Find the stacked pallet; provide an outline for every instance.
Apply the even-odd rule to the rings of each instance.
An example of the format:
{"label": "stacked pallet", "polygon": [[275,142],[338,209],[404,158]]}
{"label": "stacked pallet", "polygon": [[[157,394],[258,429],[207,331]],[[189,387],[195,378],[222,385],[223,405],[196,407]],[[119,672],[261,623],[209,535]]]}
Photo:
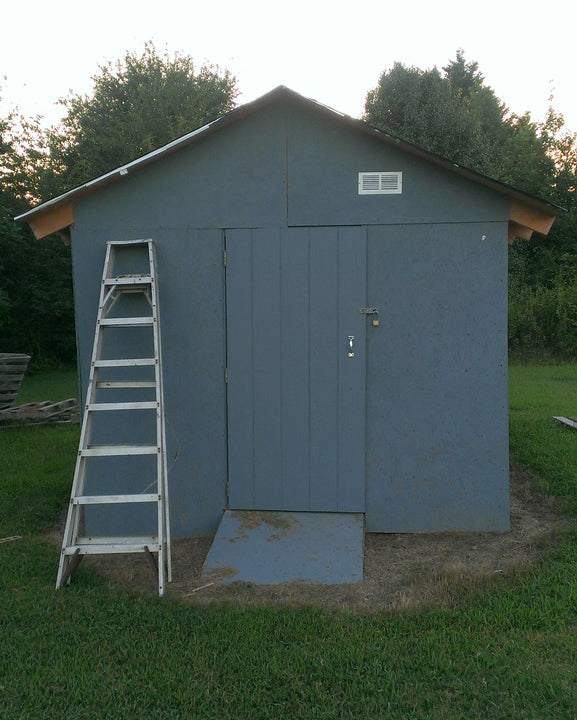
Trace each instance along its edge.
{"label": "stacked pallet", "polygon": [[13,405],[19,393],[30,359],[29,355],[18,353],[0,353],[0,429],[22,425],[55,423],[70,423],[79,422],[79,412],[77,400],[73,398],[56,402],[49,401],[28,403],[21,405]]}
{"label": "stacked pallet", "polygon": [[25,354],[13,353],[0,353],[0,410],[12,406],[17,397],[23,380],[30,361],[30,356]]}

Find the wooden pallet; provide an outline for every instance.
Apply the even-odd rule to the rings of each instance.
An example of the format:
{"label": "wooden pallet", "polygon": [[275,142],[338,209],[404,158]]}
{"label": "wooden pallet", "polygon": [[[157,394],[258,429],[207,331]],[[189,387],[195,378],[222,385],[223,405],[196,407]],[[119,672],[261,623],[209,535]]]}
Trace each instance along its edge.
{"label": "wooden pallet", "polygon": [[50,401],[31,403],[27,403],[22,405],[5,408],[0,410],[0,429],[26,425],[39,425],[51,423],[70,423],[79,422],[79,413],[78,402],[74,397],[63,401],[55,402]]}
{"label": "wooden pallet", "polygon": [[17,397],[30,360],[30,356],[26,354],[16,353],[0,353],[0,410],[4,408],[12,406]]}

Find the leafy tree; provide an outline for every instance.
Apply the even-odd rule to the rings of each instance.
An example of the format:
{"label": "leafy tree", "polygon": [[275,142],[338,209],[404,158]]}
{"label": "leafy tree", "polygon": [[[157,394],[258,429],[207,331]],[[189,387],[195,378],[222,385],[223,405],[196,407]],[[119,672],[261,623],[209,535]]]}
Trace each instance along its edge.
{"label": "leafy tree", "polygon": [[29,139],[28,132],[36,132],[36,120],[30,123],[22,122],[13,112],[0,120],[0,351],[31,352],[37,361],[49,358],[70,361],[74,355],[74,331],[72,289],[70,266],[70,250],[60,242],[47,240],[36,241],[28,228],[14,223],[13,216],[26,209],[26,196],[34,178],[27,160],[34,156],[32,152],[22,154],[21,149]]}
{"label": "leafy tree", "polygon": [[577,286],[577,136],[565,131],[563,117],[551,105],[544,123],[535,123],[528,113],[518,115],[511,112],[487,84],[476,62],[468,62],[460,49],[455,58],[442,69],[423,70],[398,63],[381,75],[376,87],[367,94],[364,117],[374,125],[465,165],[552,201],[566,208],[568,212],[559,216],[550,235],[531,242],[515,242],[510,252],[510,335],[512,348],[521,352],[534,350],[554,352],[572,356],[577,354],[577,324],[571,321],[575,314],[568,313],[567,299]]}
{"label": "leafy tree", "polygon": [[46,139],[51,165],[42,172],[41,193],[43,197],[55,195],[159,147],[232,109],[237,95],[236,79],[227,71],[221,72],[215,67],[206,65],[196,69],[190,56],[161,54],[148,42],[142,54],[128,53],[120,61],[102,66],[93,78],[93,92],[89,95],[72,94],[58,102],[67,110],[61,123],[49,131]]}
{"label": "leafy tree", "polygon": [[463,52],[459,50],[455,58],[441,72],[436,68],[425,70],[396,63],[392,68],[381,75],[377,87],[368,93],[365,106],[365,118],[371,123],[464,165],[511,183],[524,185],[527,190],[549,194],[555,171],[554,161],[547,153],[537,125],[532,123],[529,115],[517,116],[511,113],[485,82],[476,62],[466,62]]}
{"label": "leafy tree", "polygon": [[12,217],[38,201],[48,199],[145,153],[211,120],[233,108],[237,92],[235,77],[209,65],[195,69],[191,57],[161,55],[149,42],[141,54],[127,53],[119,62],[103,66],[93,78],[94,87],[89,95],[72,94],[60,102],[67,111],[61,123],[46,131],[38,118],[23,118],[12,112],[0,120],[0,349],[7,351],[32,352],[36,360],[55,359],[70,361],[74,354],[74,331],[70,250],[58,239],[35,240],[27,227],[14,225]]}

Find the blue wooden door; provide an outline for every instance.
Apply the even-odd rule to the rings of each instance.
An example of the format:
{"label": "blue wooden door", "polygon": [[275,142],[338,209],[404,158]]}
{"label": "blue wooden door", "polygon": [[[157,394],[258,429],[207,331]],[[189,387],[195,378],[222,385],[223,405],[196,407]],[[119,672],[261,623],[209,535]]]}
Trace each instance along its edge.
{"label": "blue wooden door", "polygon": [[366,303],[366,229],[359,227],[304,228],[236,230],[226,231],[227,261],[227,319],[229,507],[237,509],[363,512],[365,494],[365,319],[360,310]]}

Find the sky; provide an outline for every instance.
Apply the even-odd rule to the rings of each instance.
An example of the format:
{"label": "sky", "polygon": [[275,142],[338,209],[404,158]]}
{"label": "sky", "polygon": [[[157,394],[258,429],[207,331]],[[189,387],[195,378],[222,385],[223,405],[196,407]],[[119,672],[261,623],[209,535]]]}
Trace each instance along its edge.
{"label": "sky", "polygon": [[147,40],[152,40],[159,49],[190,54],[199,65],[208,62],[230,70],[238,78],[241,102],[248,101],[281,84],[355,117],[361,116],[366,92],[376,85],[380,73],[397,61],[424,68],[445,65],[461,47],[469,60],[477,60],[487,81],[514,112],[530,111],[536,121],[543,119],[551,92],[555,97],[555,107],[565,115],[568,128],[577,132],[577,76],[574,51],[577,22],[577,2],[562,0],[546,3],[510,0],[412,2],[354,2],[289,0],[285,2],[251,0],[194,2],[133,0],[101,0],[89,3],[84,0],[29,0],[18,3],[3,3],[0,14],[3,30],[0,45],[0,111],[17,106],[25,115],[41,114],[46,125],[58,121],[62,111],[55,102],[70,91],[90,92],[92,76],[101,64],[121,57],[127,50],[140,51]]}

